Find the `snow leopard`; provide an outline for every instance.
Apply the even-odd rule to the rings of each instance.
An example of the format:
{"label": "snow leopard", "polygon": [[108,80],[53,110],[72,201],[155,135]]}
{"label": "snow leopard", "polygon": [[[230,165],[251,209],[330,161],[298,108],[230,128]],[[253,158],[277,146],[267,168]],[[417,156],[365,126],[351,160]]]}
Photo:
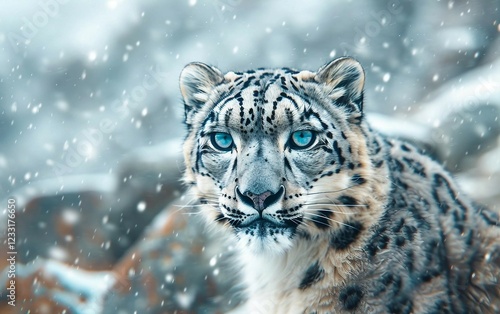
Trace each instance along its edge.
{"label": "snow leopard", "polygon": [[363,111],[365,72],[358,61],[350,57],[341,57],[331,61],[316,71],[260,68],[248,71],[223,73],[216,67],[196,62],[188,64],[180,74],[180,86],[184,107],[184,120],[187,130],[183,150],[185,165],[184,181],[195,195],[200,212],[210,226],[209,230],[220,230],[235,245],[234,266],[240,269],[246,300],[240,309],[244,313],[500,313],[500,226],[498,213],[475,203],[462,193],[450,173],[438,162],[410,143],[383,135],[370,127]]}

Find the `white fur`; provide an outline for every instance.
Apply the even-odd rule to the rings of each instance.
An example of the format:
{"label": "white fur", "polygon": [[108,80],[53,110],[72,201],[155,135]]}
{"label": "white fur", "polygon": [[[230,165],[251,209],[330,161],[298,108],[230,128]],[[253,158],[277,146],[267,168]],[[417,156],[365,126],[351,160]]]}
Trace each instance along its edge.
{"label": "white fur", "polygon": [[305,307],[313,301],[309,295],[299,293],[296,287],[299,286],[303,275],[309,266],[317,260],[322,251],[318,246],[307,246],[305,241],[296,238],[291,249],[281,254],[269,252],[257,254],[240,248],[240,254],[238,254],[239,262],[242,266],[243,281],[247,287],[247,292],[249,299],[245,305],[234,313],[253,313],[257,314],[274,313],[287,313],[291,314],[296,313],[303,313]]}

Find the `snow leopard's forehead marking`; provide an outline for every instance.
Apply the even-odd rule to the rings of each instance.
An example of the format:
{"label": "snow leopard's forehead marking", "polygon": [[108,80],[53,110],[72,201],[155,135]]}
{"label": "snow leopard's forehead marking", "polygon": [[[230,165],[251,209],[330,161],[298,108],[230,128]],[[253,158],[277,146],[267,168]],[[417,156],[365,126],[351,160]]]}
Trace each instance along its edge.
{"label": "snow leopard's forehead marking", "polygon": [[321,103],[314,100],[315,87],[316,83],[298,79],[300,72],[295,72],[291,70],[278,70],[273,72],[265,71],[252,71],[234,74],[235,78],[228,85],[219,87],[227,91],[220,92],[219,99],[215,100],[211,110],[212,114],[202,123],[201,130],[208,131],[221,125],[238,133],[245,137],[251,136],[255,133],[264,135],[275,136],[296,124],[308,123],[315,128],[325,130],[329,128],[328,121],[320,117],[327,113],[328,108],[322,108]]}
{"label": "snow leopard's forehead marking", "polygon": [[[341,59],[322,68],[317,73],[287,69],[270,70],[263,69],[223,74],[218,70],[203,64],[194,64],[187,67],[181,76],[181,88],[185,103],[186,122],[189,132],[185,143],[186,181],[194,185],[201,202],[209,204],[206,211],[210,219],[233,228],[241,243],[257,250],[282,250],[292,245],[292,239],[297,234],[307,237],[325,233],[332,237],[332,247],[341,251],[359,238],[361,221],[369,220],[370,196],[360,192],[370,176],[368,152],[363,139],[362,110],[362,88],[364,77],[360,65],[351,59]],[[218,145],[216,137],[223,140]]]}

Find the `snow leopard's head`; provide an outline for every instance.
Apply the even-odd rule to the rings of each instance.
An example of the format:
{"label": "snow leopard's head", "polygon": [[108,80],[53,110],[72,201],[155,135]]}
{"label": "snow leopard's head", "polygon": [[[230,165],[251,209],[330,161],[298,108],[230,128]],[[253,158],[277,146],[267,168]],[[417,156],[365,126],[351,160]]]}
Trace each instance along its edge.
{"label": "snow leopard's head", "polygon": [[184,180],[193,188],[207,218],[212,222],[228,228],[237,238],[240,244],[255,252],[283,252],[293,245],[294,239],[315,237],[350,227],[358,230],[366,217],[368,190],[365,186],[371,175],[369,159],[364,136],[363,105],[364,72],[358,62],[350,58],[342,58],[331,61],[316,72],[282,69],[262,69],[222,74],[218,69],[202,63],[192,63],[186,66],[180,75],[180,85],[185,107],[185,121],[188,131],[184,146],[186,170]]}

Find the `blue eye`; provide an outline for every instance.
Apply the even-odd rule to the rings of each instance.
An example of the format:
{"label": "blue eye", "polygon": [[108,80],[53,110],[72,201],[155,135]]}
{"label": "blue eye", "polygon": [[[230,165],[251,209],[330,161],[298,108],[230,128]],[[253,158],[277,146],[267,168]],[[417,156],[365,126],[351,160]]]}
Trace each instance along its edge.
{"label": "blue eye", "polygon": [[316,137],[316,133],[312,131],[306,130],[298,130],[300,131],[293,132],[291,135],[289,142],[292,149],[304,149],[308,148],[314,144]]}
{"label": "blue eye", "polygon": [[210,138],[211,142],[215,149],[222,151],[230,151],[232,148],[233,144],[233,140],[230,134],[222,132],[215,132],[217,133],[212,133]]}

